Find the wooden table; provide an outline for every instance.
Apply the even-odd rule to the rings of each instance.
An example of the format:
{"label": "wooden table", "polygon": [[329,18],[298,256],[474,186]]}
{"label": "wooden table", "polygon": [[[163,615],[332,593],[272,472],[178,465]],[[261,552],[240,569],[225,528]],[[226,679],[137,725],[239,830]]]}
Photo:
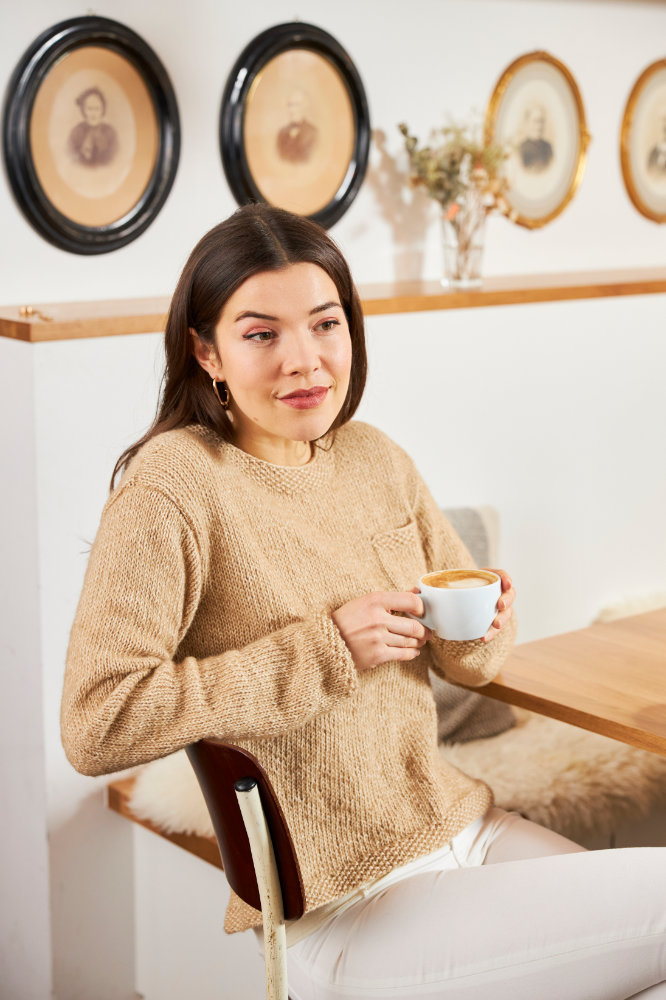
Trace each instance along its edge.
{"label": "wooden table", "polygon": [[519,645],[511,653],[497,679],[480,690],[491,697],[613,738],[631,745],[666,756],[666,607],[658,610]]}

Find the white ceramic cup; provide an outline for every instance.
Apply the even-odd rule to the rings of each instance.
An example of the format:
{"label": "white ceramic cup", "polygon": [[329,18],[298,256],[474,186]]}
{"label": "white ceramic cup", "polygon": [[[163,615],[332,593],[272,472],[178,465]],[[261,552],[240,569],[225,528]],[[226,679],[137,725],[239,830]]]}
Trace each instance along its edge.
{"label": "white ceramic cup", "polygon": [[[501,595],[501,581],[498,575],[487,570],[465,569],[454,569],[427,573],[418,583],[426,614],[419,620],[443,639],[455,641],[473,640],[484,637],[497,613],[497,603]],[[432,585],[436,579],[449,585]],[[478,581],[477,586],[471,581]]]}

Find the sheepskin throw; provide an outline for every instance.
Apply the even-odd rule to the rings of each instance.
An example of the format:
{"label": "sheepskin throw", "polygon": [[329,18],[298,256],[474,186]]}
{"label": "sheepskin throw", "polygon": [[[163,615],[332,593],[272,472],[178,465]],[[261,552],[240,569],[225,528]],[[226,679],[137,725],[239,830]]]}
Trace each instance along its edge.
{"label": "sheepskin throw", "polygon": [[518,719],[516,727],[490,740],[479,740],[457,745],[441,745],[439,754],[471,776],[483,776],[493,789],[497,805],[515,811],[576,841],[585,841],[591,834],[610,837],[621,821],[647,815],[651,809],[666,802],[666,758],[556,720],[516,709]]}
{"label": "sheepskin throw", "polygon": [[148,820],[167,833],[193,834],[206,837],[214,837],[214,831],[204,798],[185,751],[181,750],[171,755],[154,761],[139,769],[135,782],[130,803],[132,811],[138,818]]}

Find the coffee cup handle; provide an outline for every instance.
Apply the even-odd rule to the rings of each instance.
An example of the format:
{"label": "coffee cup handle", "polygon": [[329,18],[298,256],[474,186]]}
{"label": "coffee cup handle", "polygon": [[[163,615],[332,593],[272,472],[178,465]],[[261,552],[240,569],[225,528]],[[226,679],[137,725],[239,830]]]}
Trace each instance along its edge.
{"label": "coffee cup handle", "polygon": [[[424,616],[419,616],[405,611],[406,616],[411,618],[419,622],[429,629],[434,631],[435,627],[424,601]],[[421,594],[422,599],[423,601],[423,597]]]}

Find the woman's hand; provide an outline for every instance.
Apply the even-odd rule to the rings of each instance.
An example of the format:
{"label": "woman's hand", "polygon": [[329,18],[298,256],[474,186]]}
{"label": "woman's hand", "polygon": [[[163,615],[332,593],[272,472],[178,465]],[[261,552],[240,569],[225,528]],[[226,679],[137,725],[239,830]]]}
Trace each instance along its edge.
{"label": "woman's hand", "polygon": [[507,624],[513,613],[512,607],[515,597],[515,593],[510,576],[504,570],[485,567],[484,568],[500,577],[502,589],[501,595],[497,603],[497,614],[485,636],[483,638],[483,642],[489,642],[496,638],[500,631]]}
{"label": "woman's hand", "polygon": [[395,612],[405,612],[419,616],[424,614],[423,602],[418,594],[407,592],[375,592],[348,602],[332,613],[332,618],[349,649],[358,671],[370,669],[388,661],[415,659],[432,633],[420,622],[400,615]]}

